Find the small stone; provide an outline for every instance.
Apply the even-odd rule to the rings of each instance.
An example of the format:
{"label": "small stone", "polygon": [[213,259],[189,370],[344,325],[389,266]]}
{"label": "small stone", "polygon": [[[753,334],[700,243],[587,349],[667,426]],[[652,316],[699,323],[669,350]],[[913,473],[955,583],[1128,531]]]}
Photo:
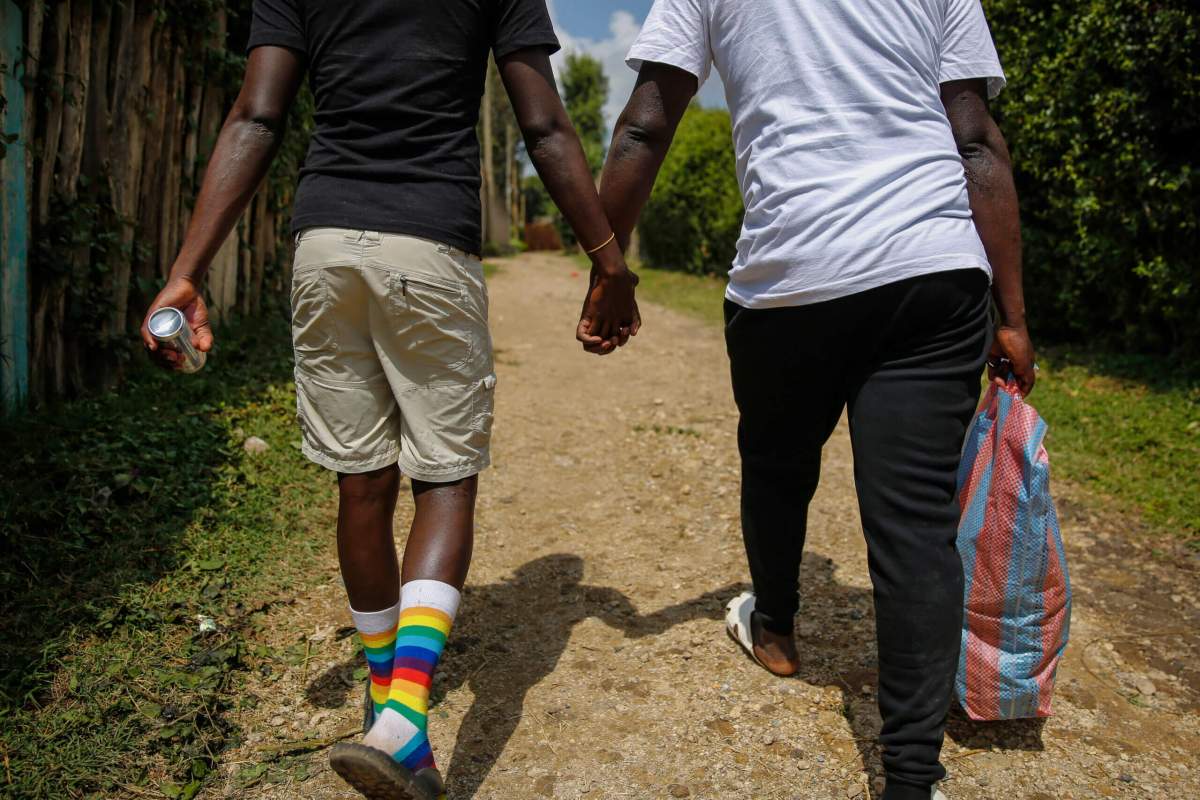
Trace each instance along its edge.
{"label": "small stone", "polygon": [[1119,774],[1118,780],[1123,783],[1130,784],[1134,783],[1134,777],[1126,773]]}
{"label": "small stone", "polygon": [[271,727],[275,727],[276,728],[284,725],[286,721],[284,717],[278,715],[271,718],[270,723]]}
{"label": "small stone", "polygon": [[874,778],[873,785],[873,789],[876,795],[880,795],[884,792],[886,785],[885,779],[881,776]]}
{"label": "small stone", "polygon": [[665,400],[661,398],[654,398],[653,402],[655,406],[661,406],[665,404]]}
{"label": "small stone", "polygon": [[690,797],[690,790],[687,786],[679,784],[671,784],[668,788],[669,793],[672,797],[679,798],[686,798]]}
{"label": "small stone", "polygon": [[1156,685],[1147,677],[1143,676],[1138,678],[1135,684],[1137,691],[1144,696],[1151,696],[1155,694],[1157,690]]}
{"label": "small stone", "polygon": [[863,787],[856,784],[852,784],[847,787],[846,796],[849,800],[855,800],[863,796]]}
{"label": "small stone", "polygon": [[861,686],[861,691],[862,695],[866,696],[872,694],[872,687],[865,684]]}
{"label": "small stone", "polygon": [[270,448],[269,444],[261,438],[255,436],[251,436],[244,441],[243,447],[246,452],[253,455],[258,455],[267,452]]}

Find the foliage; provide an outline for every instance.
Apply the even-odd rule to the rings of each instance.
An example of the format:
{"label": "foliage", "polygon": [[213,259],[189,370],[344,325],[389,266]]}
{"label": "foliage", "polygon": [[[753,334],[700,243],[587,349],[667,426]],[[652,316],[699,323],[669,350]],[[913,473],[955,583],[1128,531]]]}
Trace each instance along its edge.
{"label": "foliage", "polygon": [[586,54],[572,53],[567,56],[561,78],[564,103],[567,112],[579,136],[590,168],[594,176],[598,175],[603,166],[605,155],[605,144],[608,132],[603,109],[608,100],[609,81],[599,60]]}
{"label": "foliage", "polygon": [[1147,521],[1169,530],[1183,532],[1200,543],[1200,371],[1166,358],[1143,355],[1112,355],[1091,349],[1062,347],[1045,350],[1039,357],[1042,378],[1031,399],[1050,424],[1047,442],[1056,475],[1064,475],[1102,497],[1112,498],[1139,510]]}
{"label": "foliage", "polygon": [[685,113],[643,215],[640,226],[642,255],[651,266],[707,274],[725,274],[732,264],[744,213],[743,204],[736,178],[730,117],[727,111],[702,108],[694,104]]}
{"label": "foliage", "polygon": [[[8,768],[0,796],[18,798],[109,797],[158,792],[169,797],[194,797],[224,749],[239,737],[228,717],[244,670],[276,670],[292,656],[255,645],[255,625],[267,599],[301,583],[323,541],[313,537],[314,522],[333,492],[328,476],[304,460],[297,449],[288,325],[282,315],[272,315],[254,326],[223,334],[205,372],[187,378],[142,367],[122,393],[80,401],[8,422],[0,430],[0,444],[8,456],[0,465],[0,483],[23,490],[0,493],[0,633],[0,743]],[[268,453],[249,457],[240,446],[246,435],[258,435],[272,446]],[[198,614],[213,618],[217,630],[208,634],[197,628]]]}
{"label": "foliage", "polygon": [[[121,217],[111,195],[113,160],[108,152],[88,152],[95,169],[80,176],[78,184],[62,193],[53,190],[48,217],[36,226],[29,255],[31,273],[36,277],[34,295],[39,297],[66,294],[61,306],[49,311],[66,345],[54,369],[65,368],[66,375],[52,381],[45,355],[35,366],[36,396],[48,398],[61,393],[79,394],[83,390],[112,384],[138,347],[135,335],[140,311],[162,286],[157,263],[169,264],[174,253],[155,253],[159,232],[136,229],[139,220]],[[241,83],[246,61],[243,51],[248,32],[251,0],[160,0],[153,4],[138,4],[137,13],[153,13],[182,49],[187,72],[203,85],[224,88],[226,103],[231,103]],[[313,99],[305,87],[293,107],[287,132],[266,181],[272,209],[279,211],[290,206],[297,175],[312,128]],[[78,79],[43,69],[33,90],[69,103],[77,103],[70,88]],[[118,301],[113,275],[131,261],[133,265],[128,296],[129,319],[114,320],[113,305]],[[187,182],[187,173],[199,184],[212,142],[201,142],[195,169],[183,169],[183,202],[188,204],[199,186]],[[224,39],[219,38],[218,10],[228,11]],[[284,266],[282,262],[266,265],[267,274],[280,275]],[[89,137],[89,148],[107,140],[103,137]],[[122,233],[134,228],[132,246]],[[287,249],[280,247],[277,260],[287,256]],[[142,204],[158,198],[142,197]]]}
{"label": "foliage", "polygon": [[1025,0],[984,0],[1010,83],[994,107],[1014,153],[1026,235],[1029,308],[1040,335],[1086,337],[1123,348],[1183,349],[1194,353],[1200,346],[1200,221],[1200,189],[1193,147],[1200,134],[1200,18],[1193,0],[1064,0],[1037,4]]}
{"label": "foliage", "polygon": [[[7,78],[9,71],[9,65],[7,62],[0,60],[0,120],[3,120],[8,106],[8,100],[6,94],[6,88]],[[8,146],[16,142],[19,138],[17,134],[10,134],[0,131],[0,161],[6,157]]]}
{"label": "foliage", "polygon": [[[1193,364],[1153,355],[1111,355],[1092,348],[1052,348],[1039,355],[1040,377],[1031,401],[1049,422],[1048,447],[1055,479],[1064,478],[1085,487],[1093,496],[1111,501],[1115,506],[1137,512],[1156,529],[1181,535],[1200,547],[1200,419],[1200,370]],[[714,325],[723,324],[724,280],[638,266],[638,294],[647,326],[654,326],[654,310],[644,303],[656,303]]]}

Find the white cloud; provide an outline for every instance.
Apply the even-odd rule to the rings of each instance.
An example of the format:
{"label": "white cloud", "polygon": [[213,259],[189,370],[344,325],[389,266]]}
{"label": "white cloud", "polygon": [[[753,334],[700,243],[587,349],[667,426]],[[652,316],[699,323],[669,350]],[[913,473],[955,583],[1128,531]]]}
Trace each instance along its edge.
{"label": "white cloud", "polygon": [[[641,31],[641,26],[629,11],[618,11],[613,13],[609,22],[609,37],[599,40],[574,36],[559,25],[556,17],[554,0],[548,0],[548,7],[563,49],[554,55],[552,60],[556,73],[560,72],[568,54],[573,52],[591,55],[599,61],[609,79],[609,96],[604,112],[610,130],[627,102],[635,84],[637,75],[625,63],[625,57]],[[725,106],[724,90],[719,78],[714,71],[711,78],[700,90],[699,97],[705,106]]]}

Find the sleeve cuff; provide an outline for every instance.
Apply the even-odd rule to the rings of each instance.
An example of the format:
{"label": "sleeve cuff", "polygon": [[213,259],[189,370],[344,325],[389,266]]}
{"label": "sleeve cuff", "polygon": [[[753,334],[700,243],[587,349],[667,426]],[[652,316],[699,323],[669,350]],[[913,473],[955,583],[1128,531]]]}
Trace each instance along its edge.
{"label": "sleeve cuff", "polygon": [[626,65],[636,72],[640,71],[645,62],[660,63],[680,69],[691,74],[697,78],[698,88],[704,85],[708,78],[711,70],[711,61],[699,66],[694,59],[679,50],[661,50],[657,48],[641,47],[635,45],[626,56]]}
{"label": "sleeve cuff", "polygon": [[246,47],[246,54],[259,47],[266,46],[280,46],[298,52],[307,59],[307,44],[302,36],[295,36],[279,32],[272,32],[268,34],[251,35]]}
{"label": "sleeve cuff", "polygon": [[987,62],[976,62],[960,64],[943,65],[939,77],[939,82],[944,83],[958,80],[987,79],[988,100],[996,98],[1007,85],[1007,80],[998,64]]}
{"label": "sleeve cuff", "polygon": [[541,48],[551,55],[559,51],[561,46],[557,38],[542,36],[532,36],[507,41],[493,47],[493,54],[497,60],[520,50],[532,48]]}

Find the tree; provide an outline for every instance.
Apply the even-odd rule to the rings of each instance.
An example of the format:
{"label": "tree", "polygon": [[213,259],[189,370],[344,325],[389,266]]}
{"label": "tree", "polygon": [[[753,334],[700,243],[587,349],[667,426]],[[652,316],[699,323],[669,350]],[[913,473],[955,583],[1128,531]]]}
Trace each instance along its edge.
{"label": "tree", "polygon": [[730,114],[725,110],[703,109],[694,103],[686,112],[679,126],[674,142],[661,170],[639,227],[643,257],[650,266],[689,272],[723,275],[728,272],[734,256],[744,214],[743,202],[736,177]]}
{"label": "tree", "polygon": [[494,60],[489,60],[480,112],[479,133],[481,152],[481,195],[483,215],[484,248],[490,252],[501,252],[508,248],[512,235],[512,226],[516,216],[513,212],[513,198],[519,196],[514,174],[519,168],[516,157],[515,116]]}
{"label": "tree", "polygon": [[1027,288],[1031,321],[1042,336],[1081,338],[1126,348],[1200,352],[1200,283],[1197,256],[1200,251],[1200,194],[1195,147],[1200,131],[1200,22],[1194,0],[1069,0],[1037,4],[1026,0],[984,0],[1010,84],[994,104],[998,120],[1012,148],[1025,228]]}
{"label": "tree", "polygon": [[605,155],[605,142],[607,138],[607,126],[603,113],[603,109],[608,100],[609,82],[601,64],[597,59],[585,54],[573,53],[567,56],[561,78],[564,103],[568,114],[581,140],[588,163],[594,175],[598,175],[603,166]]}

